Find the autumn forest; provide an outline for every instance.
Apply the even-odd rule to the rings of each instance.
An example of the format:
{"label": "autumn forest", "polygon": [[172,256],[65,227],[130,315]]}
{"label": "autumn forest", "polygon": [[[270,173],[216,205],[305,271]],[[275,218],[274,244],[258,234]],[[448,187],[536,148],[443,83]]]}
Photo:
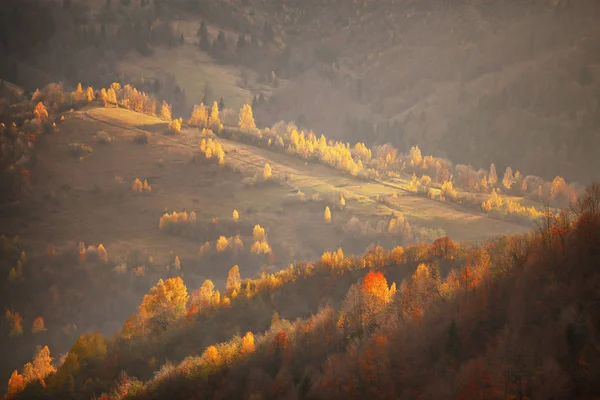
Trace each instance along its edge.
{"label": "autumn forest", "polygon": [[5,399],[245,399],[434,399],[539,400],[600,399],[600,157],[600,5],[596,0],[501,1],[183,0],[6,0],[0,3],[0,348],[0,395]]}

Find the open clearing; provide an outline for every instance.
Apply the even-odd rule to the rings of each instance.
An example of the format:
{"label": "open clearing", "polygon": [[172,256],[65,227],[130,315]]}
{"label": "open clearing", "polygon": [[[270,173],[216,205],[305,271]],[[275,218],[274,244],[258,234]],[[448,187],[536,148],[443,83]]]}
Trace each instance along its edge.
{"label": "open clearing", "polygon": [[[239,169],[251,174],[260,174],[265,163],[269,162],[275,175],[293,174],[292,185],[302,191],[309,197],[316,192],[323,198],[335,194],[344,195],[348,203],[345,211],[362,219],[376,215],[402,214],[412,223],[429,228],[443,228],[454,240],[475,240],[505,234],[524,232],[528,229],[514,223],[487,218],[480,213],[474,213],[454,204],[430,200],[401,190],[395,190],[390,183],[382,184],[355,179],[325,166],[313,163],[307,163],[295,157],[220,138],[221,142],[226,153],[226,159]],[[125,110],[119,110],[118,114],[112,109],[97,108],[90,111],[89,115],[99,118],[112,118],[113,123],[122,123],[142,127],[153,123],[135,119],[138,114]],[[176,138],[167,138],[184,146],[199,146],[198,130],[185,128]],[[376,201],[377,196],[391,195],[395,191],[398,196],[393,209]],[[151,120],[161,124],[160,120],[142,116]]]}
{"label": "open clearing", "polygon": [[126,56],[119,64],[119,69],[126,74],[134,78],[155,78],[164,79],[169,75],[173,75],[177,84],[186,92],[186,101],[188,105],[199,104],[203,98],[206,84],[209,85],[217,100],[221,96],[227,106],[237,111],[252,95],[249,91],[239,86],[238,82],[242,79],[239,69],[235,67],[217,64],[212,58],[192,44],[185,44],[179,47],[168,48],[157,47],[154,54],[150,57],[144,57],[133,53]]}

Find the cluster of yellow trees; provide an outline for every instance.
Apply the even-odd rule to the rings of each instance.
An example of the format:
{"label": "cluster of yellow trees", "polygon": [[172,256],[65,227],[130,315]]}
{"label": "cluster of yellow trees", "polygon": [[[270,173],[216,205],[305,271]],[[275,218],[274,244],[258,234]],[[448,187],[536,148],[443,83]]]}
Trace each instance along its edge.
{"label": "cluster of yellow trees", "polygon": [[253,229],[253,236],[254,242],[251,247],[250,251],[255,254],[270,254],[272,251],[270,246],[267,240],[267,236],[264,228],[257,224]]}
{"label": "cluster of yellow trees", "polygon": [[180,119],[174,119],[169,123],[168,128],[171,133],[176,134],[180,132],[181,130],[182,125],[183,121],[182,118],[178,118]]}
{"label": "cluster of yellow trees", "polygon": [[137,178],[133,181],[131,189],[135,193],[141,193],[145,191],[146,192],[151,192],[152,188],[151,185],[148,184],[147,180],[144,180],[142,184],[142,181],[138,178]]}
{"label": "cluster of yellow trees", "polygon": [[539,211],[534,207],[526,207],[515,201],[508,199],[504,199],[499,195],[495,189],[493,189],[490,198],[484,201],[481,206],[484,211],[489,212],[493,210],[509,216],[517,216],[535,219],[541,217],[544,213]]}
{"label": "cluster of yellow trees", "polygon": [[[239,251],[243,249],[243,242],[238,234],[234,237],[227,238],[224,236],[219,237],[216,243],[216,251],[220,253],[225,251],[229,248],[232,248],[235,252]],[[200,253],[204,254],[207,249],[206,249]]]}
{"label": "cluster of yellow trees", "polygon": [[405,220],[401,215],[394,218],[391,218],[388,224],[387,232],[391,234],[400,235],[406,238],[412,237],[412,230],[409,222]]}
{"label": "cluster of yellow trees", "polygon": [[224,165],[224,151],[219,141],[215,139],[211,138],[203,138],[200,145],[200,150],[205,156],[209,160],[214,158],[218,160],[219,165]]}
{"label": "cluster of yellow trees", "polygon": [[163,214],[160,218],[159,223],[159,230],[165,230],[174,225],[179,224],[186,224],[195,223],[197,217],[195,212],[187,213],[186,211],[180,212],[173,211],[171,214],[167,213]]}
{"label": "cluster of yellow trees", "polygon": [[[127,109],[153,116],[157,116],[166,121],[171,121],[172,117],[171,106],[167,103],[163,101],[159,104],[157,100],[144,92],[138,91],[134,86],[127,84],[123,88],[119,82],[114,82],[107,88],[102,88],[98,94],[98,98],[103,101],[105,106],[112,105],[117,105]],[[93,88],[88,88],[86,95],[89,101],[91,93],[93,93]],[[78,89],[75,93],[79,91],[81,84]],[[79,93],[75,96],[81,96]]]}
{"label": "cluster of yellow trees", "polygon": [[220,119],[218,103],[215,101],[213,104],[209,114],[207,107],[202,103],[199,105],[194,105],[191,115],[189,120],[187,121],[188,125],[196,127],[203,129],[211,129],[215,132],[218,132],[223,126]]}
{"label": "cluster of yellow trees", "polygon": [[332,144],[328,143],[326,138],[323,134],[317,139],[316,135],[310,131],[307,136],[302,130],[299,134],[295,128],[289,135],[289,145],[286,151],[290,154],[295,154],[305,159],[313,157],[337,169],[343,170],[353,176],[357,176],[363,169],[363,163],[362,158],[370,159],[370,152],[367,152],[365,146],[359,143],[354,147],[358,155],[356,161],[352,155],[352,150],[349,144],[345,144],[341,142],[336,142]]}
{"label": "cluster of yellow trees", "polygon": [[25,364],[20,374],[16,369],[12,374],[8,383],[7,399],[22,391],[30,382],[40,382],[45,388],[45,379],[52,373],[57,372],[52,363],[53,359],[50,355],[50,349],[46,346],[38,349],[31,363]]}
{"label": "cluster of yellow trees", "polygon": [[23,272],[23,263],[25,262],[26,256],[25,252],[23,250],[21,253],[16,267],[12,267],[7,278],[9,282],[13,282],[14,281],[18,278],[22,276]]}
{"label": "cluster of yellow trees", "polygon": [[84,91],[81,83],[78,83],[77,87],[75,91],[71,92],[70,96],[72,103],[76,104],[81,103],[94,101],[95,97],[95,93],[92,87],[88,86],[86,90]]}

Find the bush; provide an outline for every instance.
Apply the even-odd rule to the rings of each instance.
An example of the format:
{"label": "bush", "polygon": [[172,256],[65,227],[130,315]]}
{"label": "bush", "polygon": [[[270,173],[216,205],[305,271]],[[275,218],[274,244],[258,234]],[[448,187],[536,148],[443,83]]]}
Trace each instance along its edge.
{"label": "bush", "polygon": [[175,119],[170,122],[168,126],[168,130],[167,133],[174,135],[178,134],[181,130],[182,120],[181,118],[179,119]]}
{"label": "bush", "polygon": [[111,142],[112,141],[112,137],[106,132],[104,131],[100,131],[96,133],[95,137],[98,143],[103,144],[107,144]]}
{"label": "bush", "polygon": [[68,145],[72,155],[76,157],[82,159],[90,155],[93,151],[92,147],[83,144],[77,143],[71,143]]}
{"label": "bush", "polygon": [[150,138],[150,134],[149,133],[144,131],[145,132],[139,132],[136,136],[134,140],[136,143],[141,144],[146,144],[148,143]]}

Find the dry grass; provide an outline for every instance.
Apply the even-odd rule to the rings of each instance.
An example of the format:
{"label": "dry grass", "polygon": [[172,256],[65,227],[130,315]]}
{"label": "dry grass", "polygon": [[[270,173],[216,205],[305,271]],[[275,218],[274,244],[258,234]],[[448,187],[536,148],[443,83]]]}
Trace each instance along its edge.
{"label": "dry grass", "polygon": [[148,77],[161,78],[168,74],[173,75],[180,87],[185,88],[187,105],[199,104],[203,98],[205,85],[209,84],[216,99],[222,96],[226,107],[237,110],[252,96],[250,92],[238,86],[238,82],[241,78],[239,70],[235,67],[216,64],[212,58],[200,51],[194,46],[190,44],[185,45],[170,49],[159,47],[155,49],[155,53],[151,58],[134,55],[129,55],[120,62],[120,70],[132,77]]}
{"label": "dry grass", "polygon": [[[50,204],[40,208],[20,228],[20,234],[59,243],[71,240],[82,240],[88,243],[103,243],[110,251],[115,260],[124,259],[134,249],[153,255],[156,265],[172,262],[174,252],[190,267],[198,257],[198,243],[161,233],[157,225],[158,217],[167,210],[196,211],[199,221],[209,221],[213,218],[230,218],[233,208],[240,212],[240,220],[248,220],[266,227],[276,258],[273,262],[281,264],[295,260],[318,258],[322,252],[336,249],[345,239],[344,232],[336,227],[346,222],[354,215],[364,222],[376,223],[393,212],[404,215],[414,227],[442,228],[455,239],[477,239],[505,233],[523,232],[524,228],[510,223],[491,220],[465,211],[450,204],[435,202],[398,191],[399,196],[390,207],[377,201],[377,195],[389,197],[396,189],[375,183],[355,180],[322,165],[305,163],[296,158],[221,139],[228,168],[212,165],[198,165],[189,161],[199,152],[198,131],[184,129],[175,139],[153,132],[148,146],[135,146],[130,139],[142,130],[134,126],[153,126],[156,119],[121,109],[96,108],[88,111],[90,116],[107,122],[92,119],[81,113],[68,114],[61,128],[61,135],[49,137],[50,144],[38,155],[38,165],[33,173],[37,183],[34,195],[41,197],[55,190],[61,206],[56,209]],[[94,147],[94,156],[79,164],[74,158],[64,158],[64,148],[59,145],[74,142],[91,145],[98,130],[104,130],[114,139],[111,145]],[[262,173],[266,161],[272,166],[274,176],[294,175],[290,186],[271,185],[246,189],[241,181],[246,177]],[[212,262],[196,261],[193,273],[212,277],[219,283],[230,266]],[[140,176],[146,177],[152,186],[152,196],[132,196],[127,185],[114,184],[116,175],[127,183]],[[315,195],[324,200],[288,203],[292,187],[298,188],[309,200]],[[332,205],[333,223],[327,226],[323,224],[323,205]],[[336,209],[334,202],[343,194],[347,202],[343,210]],[[362,243],[359,247],[344,249],[347,253],[362,252],[369,243]],[[77,221],[77,224],[65,224],[64,221]],[[16,226],[20,224],[16,219],[11,221]]]}

